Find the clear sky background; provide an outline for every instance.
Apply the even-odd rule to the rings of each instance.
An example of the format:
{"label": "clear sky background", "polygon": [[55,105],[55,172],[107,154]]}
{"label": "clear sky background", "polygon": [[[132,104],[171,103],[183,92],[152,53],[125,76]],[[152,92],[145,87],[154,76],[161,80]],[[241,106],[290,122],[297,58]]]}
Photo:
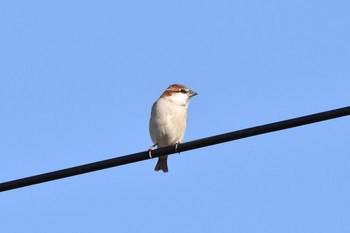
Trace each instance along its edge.
{"label": "clear sky background", "polygon": [[[188,127],[184,142],[231,131],[347,106],[350,102],[350,1],[306,1],[302,0],[286,1],[134,1],[0,1],[0,181],[2,182],[147,150],[152,144],[147,131],[151,105],[171,83],[184,84],[200,94],[190,103]],[[258,136],[170,156],[168,174],[154,172],[155,159],[0,193],[0,210],[1,232],[11,233],[114,232],[132,233],[147,232],[177,232],[304,233],[350,233],[350,193],[349,116],[324,122]]]}

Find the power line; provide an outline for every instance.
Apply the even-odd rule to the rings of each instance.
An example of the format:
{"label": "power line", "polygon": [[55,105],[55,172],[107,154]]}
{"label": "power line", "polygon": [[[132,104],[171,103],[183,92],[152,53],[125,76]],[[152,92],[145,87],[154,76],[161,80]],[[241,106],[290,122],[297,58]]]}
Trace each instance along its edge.
{"label": "power line", "polygon": [[[171,146],[158,149],[152,151],[152,157],[158,157],[163,155],[167,155],[199,148],[244,138],[267,133],[313,123],[350,115],[350,106],[346,107],[310,115],[277,122],[254,127],[227,133],[201,139],[179,144],[176,152],[175,147]],[[37,175],[33,176],[1,183],[0,184],[0,192],[36,184],[50,181],[86,173],[113,167],[150,159],[147,151],[128,155],[105,160],[78,166]]]}

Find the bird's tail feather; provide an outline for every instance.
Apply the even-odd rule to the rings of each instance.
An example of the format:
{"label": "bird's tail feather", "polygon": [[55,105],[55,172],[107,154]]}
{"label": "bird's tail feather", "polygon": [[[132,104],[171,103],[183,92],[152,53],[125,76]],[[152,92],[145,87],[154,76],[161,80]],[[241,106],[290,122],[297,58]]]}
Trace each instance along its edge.
{"label": "bird's tail feather", "polygon": [[164,156],[160,156],[158,159],[158,161],[154,170],[157,171],[161,170],[165,173],[168,172],[167,160],[168,156],[166,155]]}

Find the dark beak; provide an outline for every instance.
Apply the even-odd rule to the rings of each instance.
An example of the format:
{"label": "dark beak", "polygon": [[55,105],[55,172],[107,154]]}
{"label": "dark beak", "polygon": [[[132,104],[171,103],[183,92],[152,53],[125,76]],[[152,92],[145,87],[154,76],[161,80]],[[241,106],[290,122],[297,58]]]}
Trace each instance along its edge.
{"label": "dark beak", "polygon": [[189,96],[192,97],[198,94],[198,93],[195,92],[191,90],[189,92]]}

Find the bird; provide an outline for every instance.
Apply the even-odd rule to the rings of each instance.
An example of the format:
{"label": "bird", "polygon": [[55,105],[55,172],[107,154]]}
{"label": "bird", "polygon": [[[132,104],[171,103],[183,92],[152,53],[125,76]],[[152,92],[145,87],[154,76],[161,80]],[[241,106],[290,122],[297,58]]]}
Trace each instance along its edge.
{"label": "bird", "polygon": [[[169,146],[175,146],[175,150],[177,150],[177,146],[181,143],[184,137],[186,129],[188,117],[188,106],[191,98],[198,94],[182,84],[174,84],[169,86],[152,106],[151,115],[149,123],[149,131],[151,139],[154,144],[149,150],[149,155],[152,159],[151,152],[155,147],[159,148]],[[160,156],[154,170],[158,171],[162,170],[164,173],[168,172],[168,167],[167,162],[168,154],[163,156]]]}

